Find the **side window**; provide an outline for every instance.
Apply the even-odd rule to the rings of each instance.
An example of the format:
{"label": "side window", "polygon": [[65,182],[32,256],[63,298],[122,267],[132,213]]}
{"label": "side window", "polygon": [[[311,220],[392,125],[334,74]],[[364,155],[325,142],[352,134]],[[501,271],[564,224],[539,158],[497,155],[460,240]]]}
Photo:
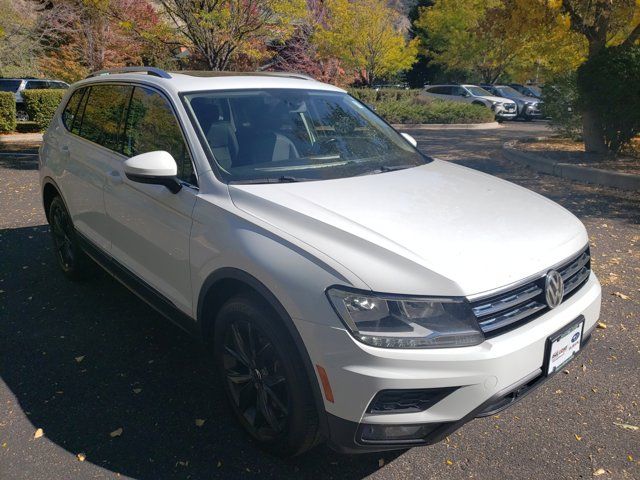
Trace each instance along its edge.
{"label": "side window", "polygon": [[26,83],[25,89],[29,90],[30,89],[48,89],[49,85],[47,81],[35,80],[31,80]]}
{"label": "side window", "polygon": [[135,87],[129,109],[124,138],[123,153],[129,157],[148,152],[161,150],[169,152],[175,158],[178,168],[178,178],[196,185],[195,177],[190,156],[179,125],[174,115],[171,107],[163,96],[154,90],[143,87]]}
{"label": "side window", "polygon": [[90,95],[91,87],[87,87],[82,89],[84,93],[83,95],[72,124],[71,125],[71,132],[77,135],[80,135],[80,131],[82,124],[84,112],[86,108],[87,102]]}
{"label": "side window", "polygon": [[71,131],[74,120],[77,116],[78,107],[82,99],[85,89],[77,89],[71,96],[62,114],[62,120],[67,130]]}
{"label": "side window", "polygon": [[80,136],[114,151],[120,151],[121,137],[121,127],[133,87],[121,85],[93,85],[89,93],[87,103],[84,113],[80,130]]}

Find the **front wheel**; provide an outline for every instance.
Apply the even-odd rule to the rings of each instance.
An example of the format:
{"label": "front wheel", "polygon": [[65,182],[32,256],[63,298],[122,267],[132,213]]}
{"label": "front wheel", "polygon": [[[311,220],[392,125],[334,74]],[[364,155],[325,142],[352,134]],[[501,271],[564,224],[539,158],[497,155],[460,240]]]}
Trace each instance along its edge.
{"label": "front wheel", "polygon": [[214,336],[214,358],[229,404],[245,430],[267,451],[282,456],[294,456],[312,448],[318,441],[318,415],[315,408],[308,378],[300,367],[302,363],[292,339],[278,316],[256,295],[244,294],[231,298],[221,309],[216,320]]}

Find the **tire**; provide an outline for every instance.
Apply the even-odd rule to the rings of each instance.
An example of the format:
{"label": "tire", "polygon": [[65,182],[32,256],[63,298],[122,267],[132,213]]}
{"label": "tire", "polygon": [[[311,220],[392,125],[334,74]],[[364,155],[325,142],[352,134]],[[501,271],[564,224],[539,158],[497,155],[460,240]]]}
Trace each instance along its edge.
{"label": "tire", "polygon": [[311,388],[296,347],[281,320],[261,298],[252,294],[240,294],[227,301],[217,315],[214,331],[214,361],[229,404],[243,427],[263,449],[278,456],[289,457],[303,453],[317,444],[319,439],[318,415],[311,392]]}
{"label": "tire", "polygon": [[76,232],[73,226],[71,218],[61,197],[56,195],[51,202],[49,209],[49,220],[52,239],[54,250],[59,267],[68,278],[74,280],[81,280],[86,278],[91,266],[91,261],[79,245]]}

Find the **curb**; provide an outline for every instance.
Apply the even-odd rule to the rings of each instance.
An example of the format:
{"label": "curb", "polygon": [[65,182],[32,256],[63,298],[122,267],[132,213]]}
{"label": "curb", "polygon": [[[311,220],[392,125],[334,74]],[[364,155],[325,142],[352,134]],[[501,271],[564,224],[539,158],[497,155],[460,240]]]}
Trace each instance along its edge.
{"label": "curb", "polygon": [[11,133],[13,134],[0,135],[0,143],[10,143],[33,142],[38,142],[42,141],[43,137],[43,133]]}
{"label": "curb", "polygon": [[640,175],[618,172],[614,172],[588,167],[554,161],[532,153],[519,150],[514,147],[516,141],[512,140],[503,144],[503,153],[507,159],[517,163],[523,163],[535,170],[540,172],[575,181],[626,190],[636,191],[640,190]]}
{"label": "curb", "polygon": [[466,130],[489,129],[497,129],[503,127],[497,122],[489,122],[485,123],[461,124],[392,124],[393,128],[400,130],[400,129],[423,130],[444,130],[455,129]]}

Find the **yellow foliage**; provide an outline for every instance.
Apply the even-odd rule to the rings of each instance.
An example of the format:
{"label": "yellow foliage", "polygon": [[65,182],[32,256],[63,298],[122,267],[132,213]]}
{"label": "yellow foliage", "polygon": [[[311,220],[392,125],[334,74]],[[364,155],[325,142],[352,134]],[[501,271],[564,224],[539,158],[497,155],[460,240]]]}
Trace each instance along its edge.
{"label": "yellow foliage", "polygon": [[326,0],[326,7],[328,12],[326,26],[321,26],[316,33],[314,39],[318,46],[320,56],[327,58],[338,58],[343,66],[352,70],[367,83],[371,83],[377,78],[409,69],[416,60],[419,42],[417,38],[408,42],[400,29],[401,18],[398,12],[387,6],[386,0]]}

